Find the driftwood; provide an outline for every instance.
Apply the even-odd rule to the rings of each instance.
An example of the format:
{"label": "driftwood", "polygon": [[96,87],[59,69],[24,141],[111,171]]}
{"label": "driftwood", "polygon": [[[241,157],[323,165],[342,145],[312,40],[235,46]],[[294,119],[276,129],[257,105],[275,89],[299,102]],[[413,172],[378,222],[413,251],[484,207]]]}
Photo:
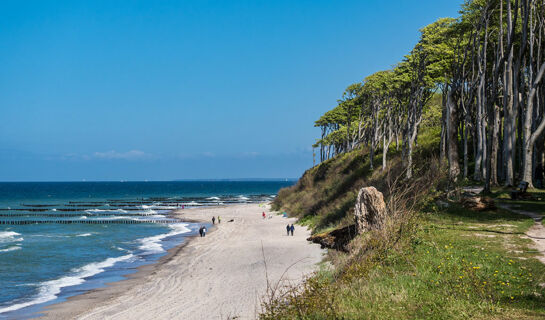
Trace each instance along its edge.
{"label": "driftwood", "polygon": [[487,211],[494,210],[497,208],[492,198],[480,196],[467,196],[462,198],[462,206],[467,209],[475,211]]}
{"label": "driftwood", "polygon": [[318,234],[312,236],[306,239],[309,241],[320,244],[324,248],[328,248],[346,252],[348,252],[347,246],[350,241],[357,235],[356,230],[356,225],[351,225],[345,227],[336,229],[331,231]]}

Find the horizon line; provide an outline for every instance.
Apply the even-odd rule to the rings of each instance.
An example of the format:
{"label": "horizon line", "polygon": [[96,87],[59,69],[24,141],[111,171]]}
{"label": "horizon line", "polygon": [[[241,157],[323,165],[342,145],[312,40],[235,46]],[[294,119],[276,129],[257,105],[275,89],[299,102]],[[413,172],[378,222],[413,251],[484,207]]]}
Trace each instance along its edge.
{"label": "horizon line", "polygon": [[184,179],[162,180],[99,180],[88,180],[84,179],[80,180],[46,180],[34,181],[30,180],[14,181],[0,181],[0,183],[75,183],[79,182],[83,183],[108,182],[116,182],[120,183],[131,182],[265,182],[269,181],[273,182],[278,181],[295,181],[300,178],[236,178],[214,179],[199,179]]}

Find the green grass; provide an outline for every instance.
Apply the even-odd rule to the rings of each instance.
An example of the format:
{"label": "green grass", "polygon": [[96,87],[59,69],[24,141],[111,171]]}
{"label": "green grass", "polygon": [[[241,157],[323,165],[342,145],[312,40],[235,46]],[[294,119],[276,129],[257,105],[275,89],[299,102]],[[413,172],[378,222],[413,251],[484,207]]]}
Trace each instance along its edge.
{"label": "green grass", "polygon": [[[466,210],[454,203],[449,203],[449,208],[439,208],[432,198],[446,188],[445,173],[438,172],[419,204],[425,203],[413,218],[403,217],[387,230],[369,232],[355,238],[350,245],[351,251],[347,254],[330,250],[328,257],[331,268],[323,268],[299,287],[288,287],[283,295],[267,301],[261,319],[529,319],[545,318],[545,266],[535,258],[538,252],[530,248],[532,241],[522,236],[535,223],[531,218],[501,209],[488,212],[475,212]],[[375,160],[375,170],[370,170],[368,148],[362,147],[355,151],[335,157],[307,171],[295,186],[280,191],[273,206],[299,218],[299,222],[312,228],[314,232],[322,232],[353,223],[353,206],[358,189],[369,184],[378,188],[388,198],[385,173],[380,170],[382,153],[377,149]],[[425,120],[419,133],[415,155],[416,169],[411,183],[415,186],[419,176],[425,176],[437,154],[440,137],[441,108],[431,108],[425,111]],[[545,190],[529,190],[535,200],[510,201],[510,188],[494,188],[491,196],[497,200],[521,209],[545,214]],[[392,147],[388,153],[388,161],[394,177],[403,175],[400,153]],[[468,178],[459,185],[475,185]]]}
{"label": "green grass", "polygon": [[381,236],[369,234],[356,240],[361,249],[334,270],[322,271],[307,284],[303,295],[292,297],[288,306],[283,306],[278,313],[271,312],[262,316],[263,319],[467,319],[533,319],[545,317],[545,298],[540,284],[545,282],[545,266],[533,258],[537,252],[528,248],[531,241],[520,237],[533,223],[531,219],[505,211],[476,213],[466,211],[455,204],[445,210],[423,213],[397,241],[381,245],[384,240]]}

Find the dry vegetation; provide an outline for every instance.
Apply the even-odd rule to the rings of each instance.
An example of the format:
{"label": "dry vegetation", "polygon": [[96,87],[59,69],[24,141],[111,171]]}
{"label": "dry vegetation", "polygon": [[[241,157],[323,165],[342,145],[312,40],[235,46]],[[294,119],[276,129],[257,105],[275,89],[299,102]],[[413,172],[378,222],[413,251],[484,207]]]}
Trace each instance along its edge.
{"label": "dry vegetation", "polygon": [[274,295],[264,300],[261,319],[511,319],[532,319],[545,317],[545,299],[540,284],[545,283],[545,267],[534,258],[536,252],[529,248],[530,242],[520,237],[532,224],[533,220],[504,211],[471,213],[451,201],[446,209],[437,205],[436,200],[440,197],[445,204],[446,172],[428,149],[424,148],[426,140],[421,138],[421,147],[418,153],[414,180],[403,180],[403,171],[398,154],[392,153],[390,167],[384,173],[380,168],[370,172],[366,149],[359,149],[330,160],[306,172],[297,185],[281,191],[275,202],[275,207],[298,217],[317,232],[352,224],[354,204],[359,187],[371,185],[384,193],[391,218],[385,229],[366,233],[355,238],[350,244],[350,253],[344,253],[331,250],[323,268],[299,287],[276,286]]}

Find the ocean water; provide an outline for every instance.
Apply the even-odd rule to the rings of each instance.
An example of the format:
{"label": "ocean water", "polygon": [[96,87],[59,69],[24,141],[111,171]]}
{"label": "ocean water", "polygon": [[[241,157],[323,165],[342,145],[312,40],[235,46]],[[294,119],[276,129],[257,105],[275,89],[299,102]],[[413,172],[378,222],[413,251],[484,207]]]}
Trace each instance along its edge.
{"label": "ocean water", "polygon": [[30,318],[47,305],[60,302],[67,298],[124,278],[128,274],[134,272],[138,266],[155,262],[171,248],[183,242],[185,237],[194,235],[200,226],[196,224],[180,222],[168,216],[170,211],[182,206],[187,207],[227,205],[239,203],[270,201],[282,187],[292,185],[292,181],[182,181],[178,182],[70,182],[44,183],[0,183],[0,319]]}

